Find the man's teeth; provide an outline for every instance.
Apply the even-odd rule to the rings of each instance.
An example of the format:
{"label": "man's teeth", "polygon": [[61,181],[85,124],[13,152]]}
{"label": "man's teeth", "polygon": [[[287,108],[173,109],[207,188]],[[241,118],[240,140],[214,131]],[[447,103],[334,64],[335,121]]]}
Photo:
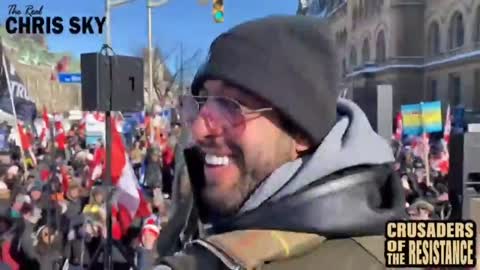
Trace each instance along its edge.
{"label": "man's teeth", "polygon": [[228,165],[229,163],[229,157],[225,156],[219,156],[208,154],[206,154],[205,159],[206,164],[211,165],[219,166],[222,165]]}

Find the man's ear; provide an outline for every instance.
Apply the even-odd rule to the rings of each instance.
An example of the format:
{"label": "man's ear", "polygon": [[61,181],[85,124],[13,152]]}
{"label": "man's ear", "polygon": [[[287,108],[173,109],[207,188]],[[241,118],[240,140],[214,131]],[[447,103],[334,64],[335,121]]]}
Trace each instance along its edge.
{"label": "man's ear", "polygon": [[301,153],[306,151],[310,149],[312,146],[312,144],[309,139],[304,136],[300,134],[298,134],[293,137],[295,145],[295,149],[297,153]]}

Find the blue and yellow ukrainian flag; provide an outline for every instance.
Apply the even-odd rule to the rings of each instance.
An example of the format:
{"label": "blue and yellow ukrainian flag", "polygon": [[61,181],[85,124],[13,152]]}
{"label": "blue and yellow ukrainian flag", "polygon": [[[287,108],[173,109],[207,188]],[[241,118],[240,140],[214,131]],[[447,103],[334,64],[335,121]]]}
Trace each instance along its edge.
{"label": "blue and yellow ukrainian flag", "polygon": [[403,130],[404,134],[416,136],[422,134],[423,132],[427,133],[440,132],[443,128],[442,123],[441,108],[441,104],[440,100],[435,102],[429,102],[416,104],[402,105],[401,108],[403,124]]}
{"label": "blue and yellow ukrainian flag", "polygon": [[421,112],[422,108],[421,108],[420,104],[411,104],[407,105],[403,105],[401,106],[401,110],[403,126],[403,133],[406,135],[411,135],[415,136],[421,134],[422,132],[422,123]]}
{"label": "blue and yellow ukrainian flag", "polygon": [[442,119],[441,106],[441,102],[439,101],[435,101],[437,102],[433,102],[421,103],[422,115],[422,121],[424,132],[429,133],[437,132],[441,132],[443,130]]}

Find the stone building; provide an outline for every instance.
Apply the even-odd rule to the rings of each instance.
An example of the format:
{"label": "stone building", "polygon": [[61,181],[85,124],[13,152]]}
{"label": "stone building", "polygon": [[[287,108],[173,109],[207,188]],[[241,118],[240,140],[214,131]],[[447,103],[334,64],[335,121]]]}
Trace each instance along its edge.
{"label": "stone building", "polygon": [[341,87],[351,89],[361,88],[369,80],[378,83],[392,84],[394,89],[394,108],[398,111],[400,104],[416,103],[420,101],[439,100],[451,105],[463,105],[467,108],[480,110],[480,0],[312,0],[307,15],[318,16],[328,21],[332,29],[338,50],[342,79]]}
{"label": "stone building", "polygon": [[81,109],[81,90],[80,84],[61,84],[57,81],[49,80],[52,73],[51,69],[14,62],[16,70],[28,90],[30,98],[37,106],[38,117],[41,117],[41,113],[44,107],[47,108],[48,112],[67,112],[71,110],[77,110]]}

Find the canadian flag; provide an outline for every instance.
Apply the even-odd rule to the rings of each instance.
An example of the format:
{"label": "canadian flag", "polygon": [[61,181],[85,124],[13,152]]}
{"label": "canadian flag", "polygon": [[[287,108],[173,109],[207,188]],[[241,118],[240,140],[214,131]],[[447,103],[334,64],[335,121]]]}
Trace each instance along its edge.
{"label": "canadian flag", "polygon": [[57,146],[58,149],[61,150],[65,150],[66,148],[66,136],[64,128],[60,118],[59,117],[55,117],[55,127],[56,135],[55,139]]}
{"label": "canadian flag", "polygon": [[424,159],[425,155],[430,152],[430,139],[428,134],[427,133],[423,133],[420,137],[416,137],[413,143],[412,144],[412,148],[414,155],[423,159]]}
{"label": "canadian flag", "polygon": [[402,139],[403,129],[402,114],[400,113],[398,113],[396,117],[396,128],[394,136],[393,134],[393,139],[397,141],[401,141]]}
{"label": "canadian flag", "polygon": [[[132,167],[129,161],[128,155],[126,150],[120,133],[116,128],[112,128],[111,145],[111,175],[112,183],[116,188],[116,200],[118,211],[119,221],[125,231],[130,225],[135,217],[146,218],[152,214],[144,197]],[[101,162],[105,156],[105,148],[97,148],[98,151],[95,155],[93,165],[92,179],[101,174],[98,169],[102,168],[102,173],[105,172],[105,162]],[[112,118],[112,127],[115,127],[115,122]],[[98,164],[102,164],[101,168]]]}
{"label": "canadian flag", "polygon": [[447,175],[449,172],[449,153],[447,149],[445,148],[445,144],[443,147],[444,147],[443,150],[438,158],[432,161],[432,168],[437,171],[441,172],[443,175]]}
{"label": "canadian flag", "polygon": [[452,122],[450,111],[450,105],[448,105],[447,109],[445,122],[444,129],[443,140],[445,141],[446,145],[448,145],[450,141],[451,128],[452,124],[451,122]]}
{"label": "canadian flag", "polygon": [[61,176],[61,180],[63,192],[66,196],[68,191],[71,179],[70,175],[66,166],[62,166],[60,170]]}
{"label": "canadian flag", "polygon": [[44,105],[43,109],[42,118],[42,125],[40,137],[41,146],[45,148],[47,145],[48,140],[49,136],[49,119],[46,107]]}
{"label": "canadian flag", "polygon": [[95,112],[92,114],[95,119],[100,122],[104,122],[105,120],[105,115],[103,113],[99,112]]}
{"label": "canadian flag", "polygon": [[103,165],[105,157],[105,151],[103,147],[97,147],[94,152],[93,159],[91,163],[90,164],[89,169],[90,175],[87,187],[90,188],[92,187],[95,180],[99,179],[102,175]]}
{"label": "canadian flag", "polygon": [[23,123],[19,122],[17,127],[18,129],[19,137],[22,149],[27,151],[30,149],[31,145],[31,141],[29,136],[26,132],[24,128]]}
{"label": "canadian flag", "polygon": [[435,170],[439,171],[443,174],[445,175],[449,173],[449,151],[448,146],[450,141],[451,127],[451,122],[450,105],[448,105],[446,113],[446,114],[443,137],[441,142],[442,144],[442,151],[440,157],[436,160],[434,165],[433,166]]}

